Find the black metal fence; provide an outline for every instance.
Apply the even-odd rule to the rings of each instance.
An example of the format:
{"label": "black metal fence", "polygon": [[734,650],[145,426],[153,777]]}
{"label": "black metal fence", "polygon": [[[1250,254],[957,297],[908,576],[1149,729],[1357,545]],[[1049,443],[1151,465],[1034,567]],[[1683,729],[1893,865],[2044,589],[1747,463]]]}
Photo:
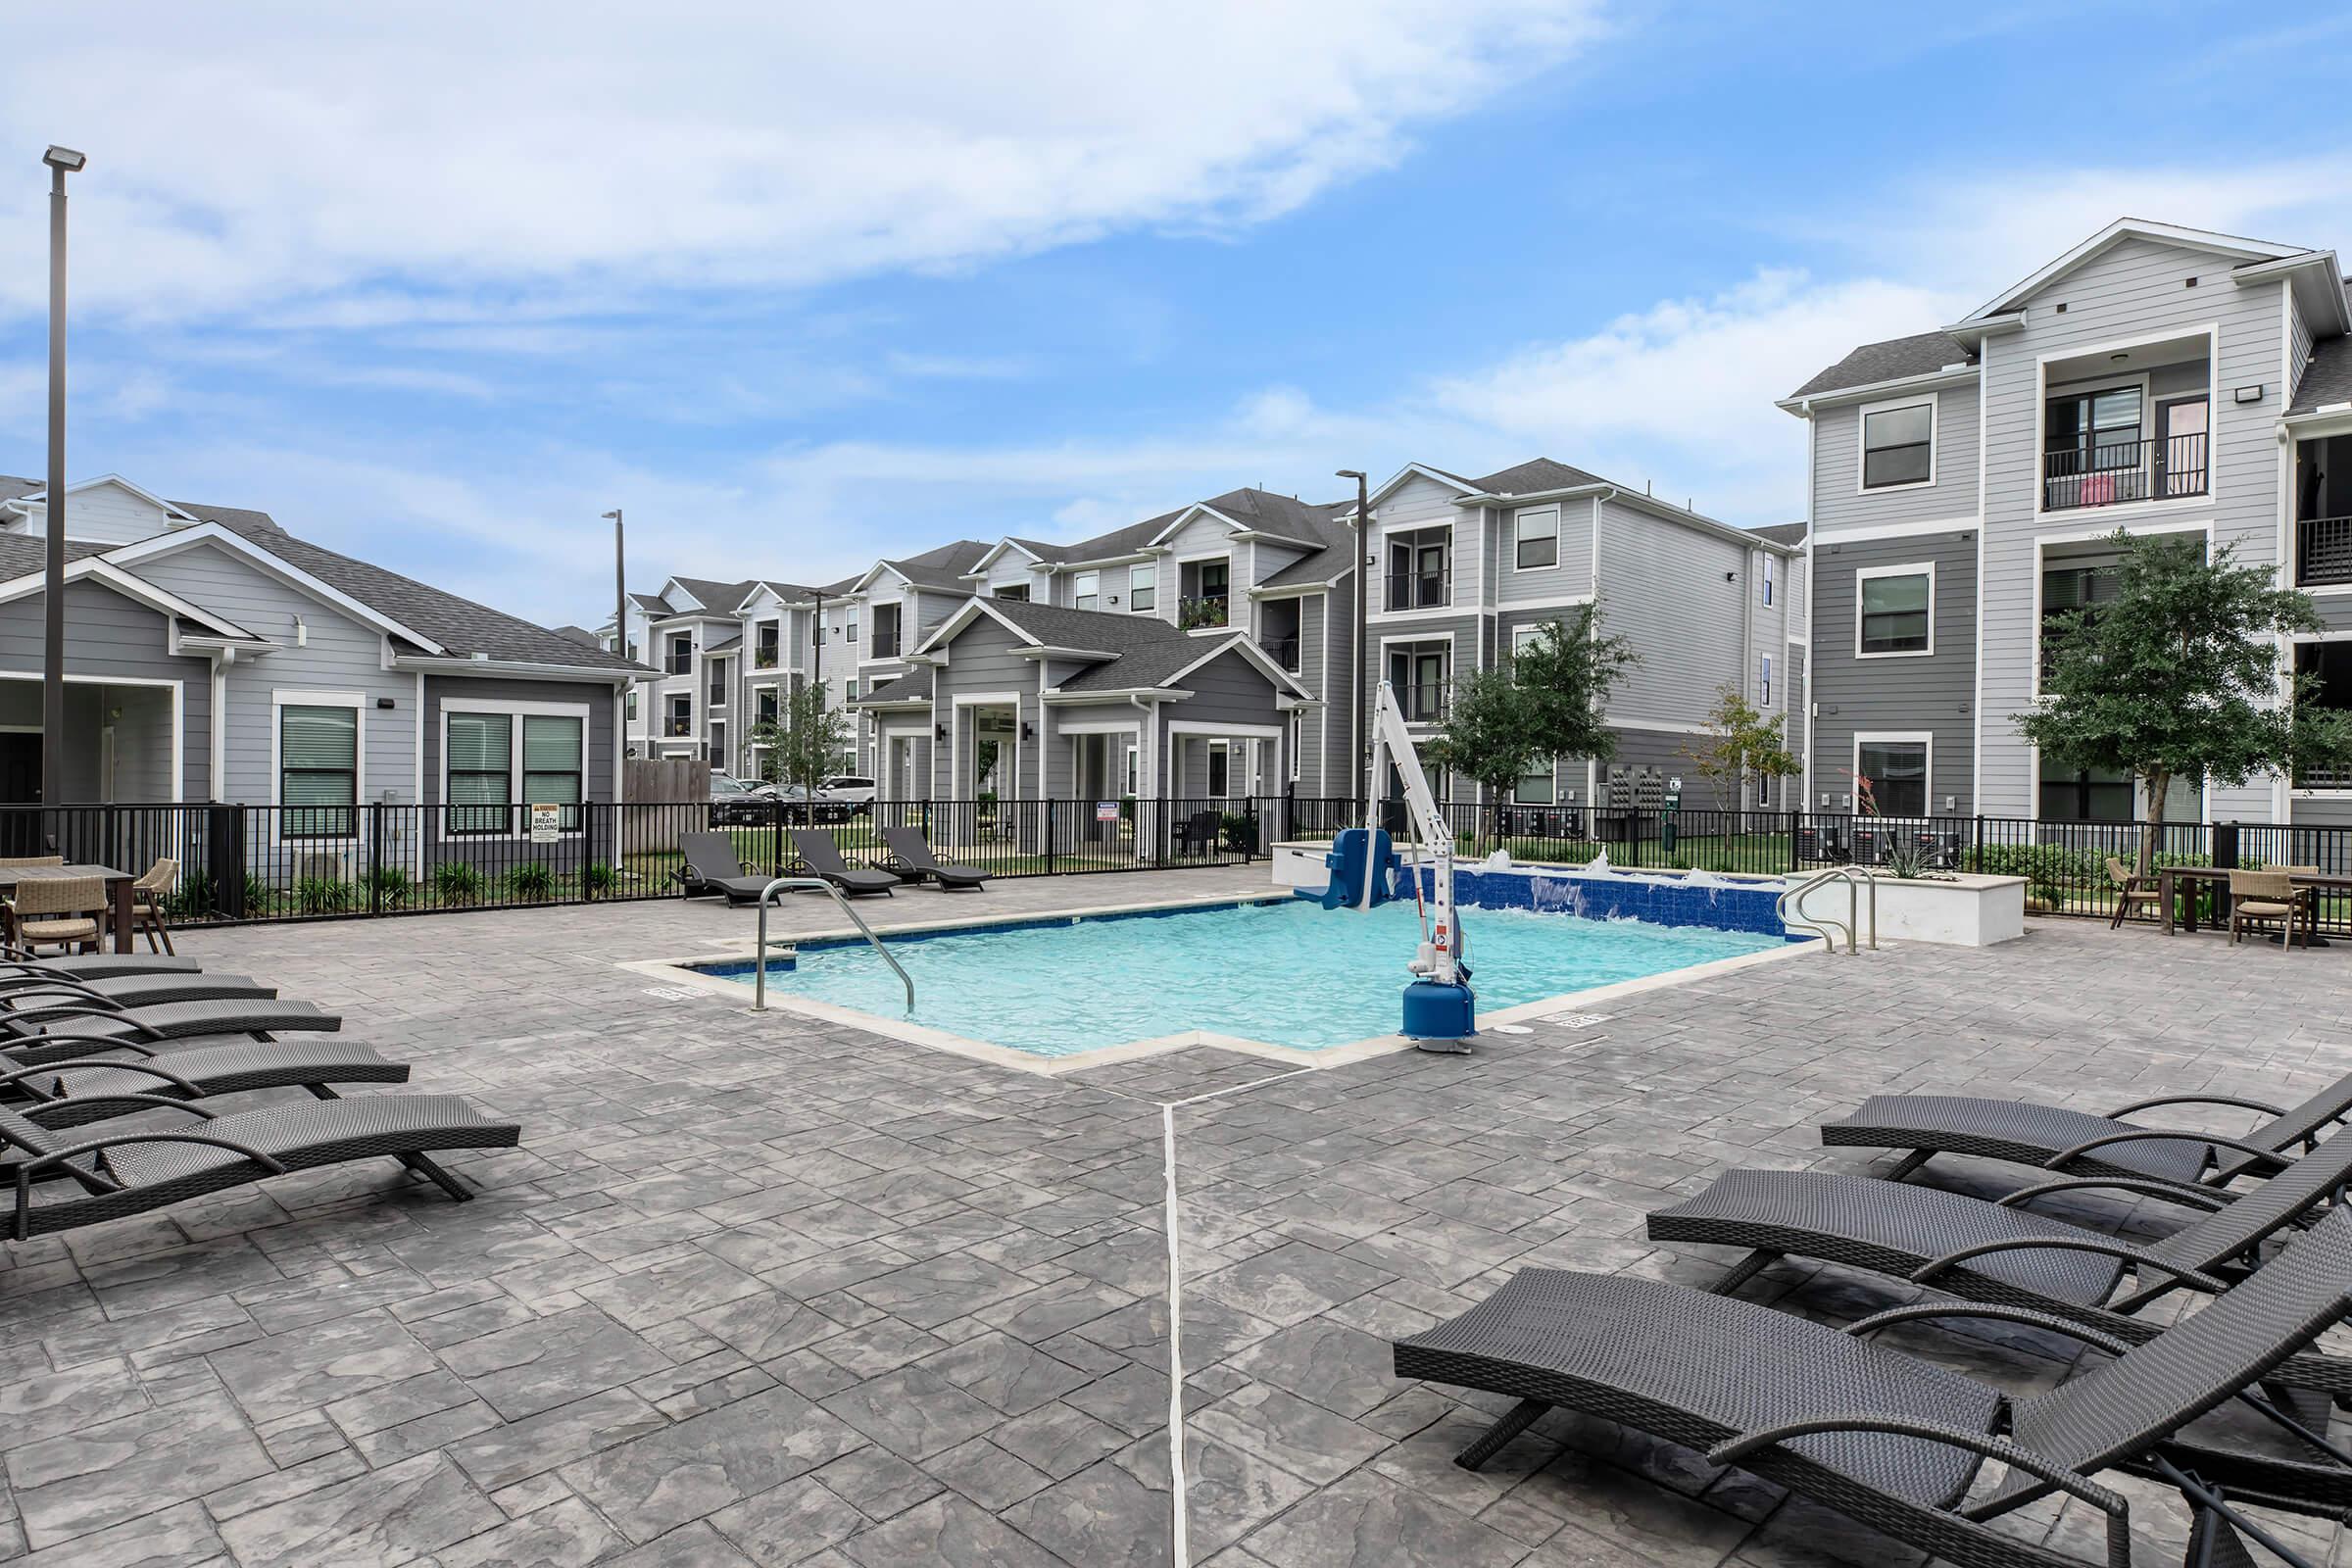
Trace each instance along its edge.
{"label": "black metal fence", "polygon": [[[40,855],[51,832],[67,859],[139,871],[168,857],[181,867],[166,910],[181,924],[323,918],[676,897],[684,832],[724,832],[746,872],[779,874],[797,865],[796,833],[823,834],[852,865],[885,862],[887,828],[917,830],[941,858],[1009,878],[1247,863],[1283,840],[1322,840],[1362,820],[1361,804],[1345,798],[1261,798],[888,802],[858,808],[783,801],[597,804],[567,808],[535,838],[528,808],[373,805],[336,808],[197,805],[0,807],[0,855]],[[1779,876],[1842,862],[2024,876],[2032,913],[2109,917],[2124,888],[2108,861],[2129,872],[2141,849],[2142,824],[1976,816],[1892,817],[1812,812],[1679,810],[1447,803],[1443,808],[1461,855],[1508,854],[1512,860]],[[2352,827],[2176,823],[2157,829],[2157,866],[2299,867],[2352,877]],[[2317,906],[2321,931],[2352,935],[2352,893],[2321,890]],[[2210,916],[2223,895],[2204,884],[2179,889],[2177,913]],[[1404,807],[1386,805],[1385,825],[1403,833]]]}

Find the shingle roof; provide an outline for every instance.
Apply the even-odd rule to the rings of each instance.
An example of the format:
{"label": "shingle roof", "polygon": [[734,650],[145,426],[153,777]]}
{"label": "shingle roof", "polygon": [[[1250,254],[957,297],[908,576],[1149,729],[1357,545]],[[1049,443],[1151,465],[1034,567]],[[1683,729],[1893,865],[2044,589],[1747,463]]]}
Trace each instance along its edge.
{"label": "shingle roof", "polygon": [[1154,640],[1128,649],[1114,660],[1091,665],[1060,682],[1063,691],[1115,690],[1159,686],[1187,666],[1249,639],[1240,632],[1223,638],[1196,637],[1181,632],[1175,640]]}
{"label": "shingle roof", "polygon": [[602,647],[602,639],[599,634],[586,628],[570,624],[552,628],[558,636],[592,647]]}
{"label": "shingle roof", "polygon": [[1805,383],[1789,396],[1800,397],[1931,373],[1958,365],[1977,366],[1979,357],[1965,344],[1942,331],[1933,331],[1860,346]]}
{"label": "shingle roof", "polygon": [[987,607],[1049,646],[1094,650],[1120,657],[1141,648],[1163,643],[1196,643],[1190,634],[1152,615],[1077,610],[1030,602],[987,599]]}
{"label": "shingle roof", "polygon": [[1063,543],[1050,543],[1026,538],[1013,541],[1048,563],[1063,564],[1110,559],[1135,554],[1160,533],[1185,509],[1179,508],[1131,524],[1084,539]]}
{"label": "shingle roof", "polygon": [[928,701],[933,693],[933,669],[929,666],[922,666],[908,673],[893,678],[858,699],[851,706],[861,707],[906,701]]}
{"label": "shingle roof", "polygon": [[756,585],[752,580],[730,582],[693,577],[673,576],[672,580],[687,591],[710,612],[729,616]]}
{"label": "shingle roof", "polygon": [[1525,495],[1553,490],[1613,483],[1586,470],[1545,458],[1537,458],[1482,477],[1465,481],[1481,493],[1498,495]]}
{"label": "shingle roof", "polygon": [[2323,406],[2352,402],[2352,338],[2337,337],[2325,340],[2316,345],[2287,411],[2290,416],[2315,412]]}
{"label": "shingle roof", "polygon": [[955,541],[915,556],[883,560],[882,564],[890,566],[916,585],[947,588],[961,592],[965,590],[964,576],[990,546],[985,542],[967,539]]}
{"label": "shingle roof", "polygon": [[[41,535],[0,534],[0,581],[44,571],[46,560],[46,541]],[[69,563],[89,555],[103,553],[105,546],[68,540],[66,553]]]}
{"label": "shingle roof", "polygon": [[640,609],[656,614],[667,613],[668,608],[665,602],[657,594],[631,591],[628,598]]}
{"label": "shingle roof", "polygon": [[1801,544],[1809,532],[1808,524],[1801,522],[1757,526],[1748,530],[1760,538],[1776,543],[1792,547]]}

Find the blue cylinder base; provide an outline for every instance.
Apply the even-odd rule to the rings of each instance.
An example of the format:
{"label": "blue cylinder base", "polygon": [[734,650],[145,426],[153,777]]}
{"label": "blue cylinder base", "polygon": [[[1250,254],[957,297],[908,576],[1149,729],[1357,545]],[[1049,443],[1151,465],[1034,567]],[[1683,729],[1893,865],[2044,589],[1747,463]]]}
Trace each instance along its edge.
{"label": "blue cylinder base", "polygon": [[1467,1040],[1475,1035],[1475,998],[1469,986],[1418,980],[1408,985],[1403,994],[1401,1034],[1415,1040]]}

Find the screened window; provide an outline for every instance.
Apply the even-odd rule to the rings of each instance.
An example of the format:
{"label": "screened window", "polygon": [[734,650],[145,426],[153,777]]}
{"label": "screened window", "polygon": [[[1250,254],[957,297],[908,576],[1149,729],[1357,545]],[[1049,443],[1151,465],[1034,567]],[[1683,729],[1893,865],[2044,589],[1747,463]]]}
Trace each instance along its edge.
{"label": "screened window", "polygon": [[579,827],[583,797],[584,747],[583,722],[578,716],[531,714],[522,717],[522,805],[557,805],[564,808],[560,819],[563,830],[569,831]]}
{"label": "screened window", "polygon": [[346,707],[285,705],[279,709],[281,835],[284,839],[353,837],[357,831],[359,710]]}
{"label": "screened window", "polygon": [[1925,483],[1932,478],[1933,461],[1934,406],[1931,402],[1865,412],[1862,417],[1862,488],[1867,489]]}
{"label": "screened window", "polygon": [[1518,569],[1550,567],[1558,564],[1558,540],[1560,516],[1557,507],[1521,511],[1514,515],[1515,564]]}
{"label": "screened window", "polygon": [[450,711],[447,721],[447,830],[453,833],[504,833],[512,822],[512,780],[513,717],[509,714]]}
{"label": "screened window", "polygon": [[1925,741],[1862,741],[1858,743],[1856,772],[1870,782],[1871,791],[1881,813],[1889,816],[1924,816],[1928,814],[1928,747]]}
{"label": "screened window", "polygon": [[1099,608],[1100,594],[1100,571],[1089,570],[1076,573],[1073,579],[1073,605],[1077,610],[1094,611]]}
{"label": "screened window", "polygon": [[1862,577],[1858,580],[1859,615],[1858,653],[1864,656],[1928,652],[1931,647],[1931,574],[1924,570]]}
{"label": "screened window", "polygon": [[1137,612],[1150,612],[1155,609],[1156,591],[1156,564],[1152,563],[1134,564],[1130,569],[1129,610]]}

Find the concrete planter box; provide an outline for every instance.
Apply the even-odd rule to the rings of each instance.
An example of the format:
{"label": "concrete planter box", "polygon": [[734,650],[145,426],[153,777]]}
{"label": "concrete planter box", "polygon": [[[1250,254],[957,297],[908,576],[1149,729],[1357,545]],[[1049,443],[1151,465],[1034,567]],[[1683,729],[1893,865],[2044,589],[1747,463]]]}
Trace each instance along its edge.
{"label": "concrete planter box", "polygon": [[[2023,937],[2026,908],[2026,878],[1960,873],[1944,878],[1898,879],[1882,875],[1877,880],[1877,938],[1886,942],[1912,941],[1983,948]],[[1805,911],[1844,921],[1848,908],[1843,885],[1830,882],[1809,892],[1802,901]],[[1856,891],[1857,935],[1866,944],[1872,937],[1870,891],[1866,886]]]}

